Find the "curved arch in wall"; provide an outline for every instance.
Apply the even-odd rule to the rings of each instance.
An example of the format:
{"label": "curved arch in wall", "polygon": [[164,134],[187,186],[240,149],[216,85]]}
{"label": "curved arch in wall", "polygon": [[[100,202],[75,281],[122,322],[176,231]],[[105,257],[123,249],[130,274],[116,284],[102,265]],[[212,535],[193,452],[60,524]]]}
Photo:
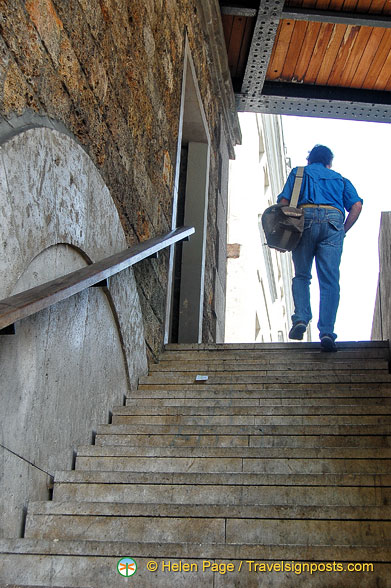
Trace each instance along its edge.
{"label": "curved arch in wall", "polygon": [[[119,216],[108,189],[95,166],[80,145],[70,136],[51,128],[40,127],[27,130],[14,136],[0,147],[0,204],[2,215],[3,244],[0,259],[0,271],[3,276],[0,285],[0,299],[16,292],[15,285],[34,258],[47,248],[58,243],[65,243],[81,251],[86,258],[94,262],[127,248],[127,243]],[[130,381],[133,385],[137,380],[138,375],[146,370],[146,359],[142,317],[133,270],[129,269],[111,278],[109,287],[121,326]],[[44,264],[31,287],[61,275],[54,267]],[[66,271],[77,269],[80,265],[71,265]],[[130,330],[128,318],[129,312],[133,321]],[[125,286],[120,294],[118,290],[121,283]]]}
{"label": "curved arch in wall", "polygon": [[[90,444],[92,431],[100,424],[108,422],[109,413],[113,406],[120,404],[147,368],[142,316],[132,267],[109,279],[106,293],[100,288],[91,288],[17,323],[15,336],[0,336],[0,360],[2,368],[0,411],[2,415],[0,462],[0,495],[11,497],[0,511],[0,526],[6,536],[17,536],[20,532],[23,508],[28,500],[43,500],[47,494],[47,473],[71,468],[73,451],[81,444]],[[83,149],[69,136],[49,128],[33,128],[15,135],[0,146],[0,218],[3,240],[0,246],[0,299],[42,283],[125,249],[127,245],[118,214],[109,192],[97,170]]]}

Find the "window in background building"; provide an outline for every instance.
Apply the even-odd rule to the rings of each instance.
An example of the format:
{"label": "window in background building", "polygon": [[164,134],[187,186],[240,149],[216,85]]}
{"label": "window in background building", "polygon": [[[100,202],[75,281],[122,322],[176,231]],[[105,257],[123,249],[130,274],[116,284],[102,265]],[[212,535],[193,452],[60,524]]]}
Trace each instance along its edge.
{"label": "window in background building", "polygon": [[259,334],[261,329],[260,326],[259,317],[258,319],[258,315],[256,312],[255,319],[255,340],[257,340]]}
{"label": "window in background building", "polygon": [[266,269],[268,285],[269,285],[270,293],[273,303],[277,298],[277,292],[274,272],[271,254],[270,250],[266,243],[266,238],[263,229],[261,221],[261,216],[263,215],[258,215],[258,226],[261,240],[262,244],[262,247]]}
{"label": "window in background building", "polygon": [[269,312],[267,302],[265,290],[263,281],[261,278],[261,285],[263,296],[264,304],[267,317],[269,326],[269,329],[271,329],[271,324]]}
{"label": "window in background building", "polygon": [[264,173],[264,187],[265,193],[267,189],[270,185],[270,182],[268,169],[265,165],[263,169]]}
{"label": "window in background building", "polygon": [[265,153],[265,146],[263,132],[262,128],[258,119],[258,116],[257,119],[257,124],[259,140],[259,160],[260,162]]}
{"label": "window in background building", "polygon": [[278,258],[277,257],[276,263],[277,263],[278,279],[279,281],[282,277],[281,268]]}

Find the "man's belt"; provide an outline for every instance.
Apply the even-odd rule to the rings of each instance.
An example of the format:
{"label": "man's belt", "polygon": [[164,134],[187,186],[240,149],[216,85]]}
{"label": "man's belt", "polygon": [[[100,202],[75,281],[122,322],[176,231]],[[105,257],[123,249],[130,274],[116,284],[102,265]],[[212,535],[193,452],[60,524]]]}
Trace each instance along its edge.
{"label": "man's belt", "polygon": [[342,211],[336,207],[330,205],[318,204],[320,205],[312,204],[303,204],[299,205],[299,208],[321,208],[337,210],[342,213]]}

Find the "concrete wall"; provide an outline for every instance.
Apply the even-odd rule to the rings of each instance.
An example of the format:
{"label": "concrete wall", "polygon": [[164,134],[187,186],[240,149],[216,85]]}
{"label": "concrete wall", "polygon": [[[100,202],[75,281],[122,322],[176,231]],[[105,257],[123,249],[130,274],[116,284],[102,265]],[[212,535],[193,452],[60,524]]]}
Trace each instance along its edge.
{"label": "concrete wall", "polygon": [[372,340],[391,340],[391,212],[382,212],[379,235],[379,277],[377,294],[371,336]]}
{"label": "concrete wall", "polygon": [[[128,244],[165,233],[172,228],[175,187],[173,180],[178,163],[178,134],[186,35],[188,40],[211,139],[210,177],[205,273],[204,319],[203,338],[212,342],[223,329],[224,318],[221,291],[225,286],[224,267],[219,262],[223,252],[217,250],[218,218],[222,219],[220,197],[226,199],[226,160],[240,136],[230,79],[217,0],[66,0],[15,0],[2,3],[0,25],[0,138],[31,125],[44,124],[69,133],[79,141],[101,173],[117,208]],[[169,252],[165,252],[156,262],[135,267],[135,273],[144,320],[147,348],[150,355],[158,354],[162,344],[165,318]]]}
{"label": "concrete wall", "polygon": [[[112,406],[120,404],[137,384],[138,376],[147,372],[147,362],[142,315],[133,270],[129,269],[109,279],[108,288],[91,288],[16,324],[16,335],[0,335],[1,392],[0,397],[1,430],[0,437],[0,537],[18,536],[22,531],[24,510],[28,501],[47,498],[50,479],[56,470],[71,468],[74,450],[81,444],[89,443],[98,424],[107,423]],[[84,150],[69,137],[51,129],[33,129],[15,136],[0,147],[0,204],[2,236],[0,258],[0,299],[27,289],[125,249],[127,245],[117,210],[101,177]]]}

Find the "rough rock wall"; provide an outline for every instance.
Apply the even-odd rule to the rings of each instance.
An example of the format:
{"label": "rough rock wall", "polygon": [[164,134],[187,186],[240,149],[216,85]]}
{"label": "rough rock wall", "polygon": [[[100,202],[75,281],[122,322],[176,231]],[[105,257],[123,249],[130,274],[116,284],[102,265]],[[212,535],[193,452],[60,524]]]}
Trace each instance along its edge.
{"label": "rough rock wall", "polygon": [[[221,102],[213,71],[213,63],[200,12],[202,0],[13,0],[0,0],[0,139],[13,131],[14,127],[29,125],[34,115],[41,115],[65,129],[80,142],[100,171],[116,205],[129,244],[167,232],[171,227],[172,200],[173,188],[163,180],[163,161],[165,151],[173,164],[176,160],[176,153],[185,40],[186,30],[212,139],[204,318],[204,340],[215,340],[221,330],[221,295],[215,296],[224,281],[224,276],[216,277],[216,265],[219,254],[217,244],[217,210],[225,211],[219,200],[225,199],[225,188],[218,185],[224,175],[219,149],[232,150],[227,131],[222,132]],[[134,269],[144,316],[147,346],[153,354],[161,348],[164,322],[168,253],[157,260]]]}

